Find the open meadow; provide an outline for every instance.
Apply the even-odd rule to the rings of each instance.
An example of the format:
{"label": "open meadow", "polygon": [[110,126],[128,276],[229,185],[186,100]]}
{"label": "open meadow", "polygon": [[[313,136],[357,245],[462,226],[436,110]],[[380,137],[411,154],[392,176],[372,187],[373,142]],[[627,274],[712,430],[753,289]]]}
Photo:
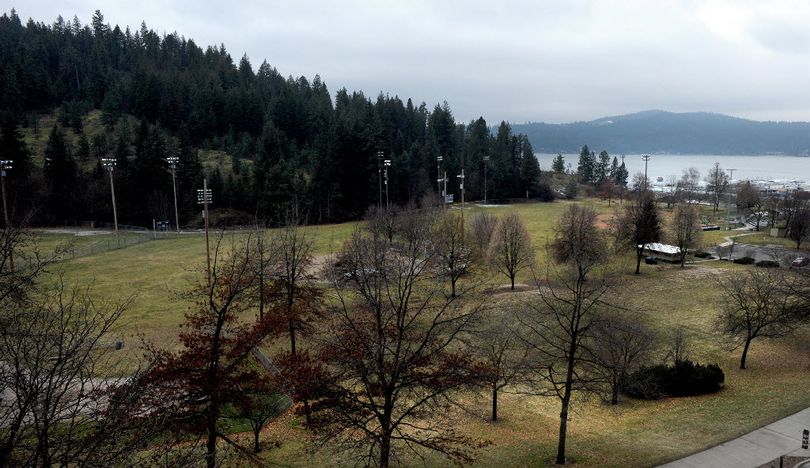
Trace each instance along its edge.
{"label": "open meadow", "polygon": [[[618,258],[611,267],[617,280],[623,285],[620,304],[656,331],[661,339],[655,358],[662,359],[675,331],[681,327],[688,339],[689,357],[698,362],[720,364],[726,375],[725,389],[715,395],[647,401],[624,398],[618,406],[608,406],[597,396],[575,398],[569,428],[569,455],[579,466],[651,466],[686,455],[737,436],[810,405],[810,331],[806,330],[780,341],[758,341],[752,346],[749,370],[738,370],[739,353],[728,349],[714,322],[722,301],[716,282],[718,277],[735,274],[745,267],[718,261],[699,262],[682,269],[673,265],[642,265],[642,275],[633,275],[634,260],[632,253]],[[100,298],[133,301],[115,332],[115,339],[124,339],[127,364],[135,367],[140,353],[138,349],[141,338],[169,348],[178,346],[177,332],[189,305],[178,294],[200,277],[205,260],[204,236],[190,233],[57,263],[52,271],[60,273],[69,284],[92,284],[93,294]],[[441,416],[451,418],[464,434],[492,443],[479,451],[477,466],[542,466],[553,461],[559,418],[559,401],[554,398],[509,394],[501,398],[501,420],[493,424],[487,420],[489,405],[486,393],[465,398],[456,413]],[[327,448],[315,453],[305,452],[307,433],[300,428],[300,421],[289,413],[266,428],[264,437],[271,441],[277,439],[282,445],[263,454],[270,463],[294,466],[340,464],[341,460]],[[570,201],[467,209],[467,218],[482,210],[495,214],[514,210],[523,217],[533,241],[540,271],[548,260],[544,246],[552,236],[555,222]],[[362,224],[356,223],[307,227],[315,240],[314,249],[321,264]],[[530,300],[536,293],[525,287],[516,292],[499,290],[491,302]],[[614,208],[599,200],[579,201],[600,212],[600,222],[607,222]],[[69,239],[69,235],[40,234],[41,246],[52,246]],[[423,463],[433,466],[446,464],[442,458],[427,458]],[[525,272],[517,278],[522,284],[530,281],[531,275]],[[225,238],[247,236],[245,232],[224,233]],[[496,284],[506,284],[506,277],[495,277]],[[418,460],[402,460],[403,464],[412,465]],[[717,242],[713,233],[706,242]],[[79,243],[93,242],[82,238]]]}

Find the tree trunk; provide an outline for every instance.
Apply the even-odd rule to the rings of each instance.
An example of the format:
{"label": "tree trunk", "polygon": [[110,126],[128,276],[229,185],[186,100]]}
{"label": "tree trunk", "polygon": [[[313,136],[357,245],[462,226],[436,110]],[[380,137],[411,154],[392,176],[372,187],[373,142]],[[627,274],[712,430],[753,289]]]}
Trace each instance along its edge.
{"label": "tree trunk", "polygon": [[618,403],[619,383],[619,379],[615,372],[612,378],[612,386],[611,405],[615,405]]}
{"label": "tree trunk", "polygon": [[571,384],[569,380],[566,385],[561,407],[559,433],[557,453],[555,463],[563,466],[566,462],[565,454],[567,430],[567,421],[570,402]]}
{"label": "tree trunk", "polygon": [[207,421],[206,464],[208,468],[216,468],[216,448],[217,430],[216,426],[217,418],[217,412],[215,408],[215,403],[212,402],[209,408],[208,421]]}
{"label": "tree trunk", "polygon": [[637,247],[637,263],[636,267],[635,274],[640,274],[640,264],[643,254],[643,248],[639,249]]}
{"label": "tree trunk", "polygon": [[510,275],[511,285],[511,290],[515,290],[515,275],[513,274],[514,275]]}
{"label": "tree trunk", "polygon": [[259,453],[261,450],[259,440],[261,428],[262,427],[257,425],[257,427],[254,427],[254,453]]}
{"label": "tree trunk", "polygon": [[747,354],[752,339],[748,337],[745,343],[743,351],[741,356],[740,367],[741,371],[746,369],[746,364]]}
{"label": "tree trunk", "polygon": [[291,348],[291,353],[294,357],[296,354],[296,345],[295,326],[294,321],[291,317],[288,322],[289,324],[289,329]]}
{"label": "tree trunk", "polygon": [[451,278],[451,297],[455,298],[456,296],[456,280],[455,278]]}
{"label": "tree trunk", "polygon": [[384,433],[381,440],[380,445],[380,468],[388,468],[390,463],[390,434]]}
{"label": "tree trunk", "polygon": [[498,421],[498,390],[497,383],[493,384],[492,403],[492,421]]}

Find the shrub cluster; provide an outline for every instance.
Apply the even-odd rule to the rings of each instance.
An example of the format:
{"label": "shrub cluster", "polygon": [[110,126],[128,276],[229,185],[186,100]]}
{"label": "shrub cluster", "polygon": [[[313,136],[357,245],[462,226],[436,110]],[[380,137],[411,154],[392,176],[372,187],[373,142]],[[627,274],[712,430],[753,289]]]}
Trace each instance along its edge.
{"label": "shrub cluster", "polygon": [[632,398],[647,399],[658,399],[668,396],[676,397],[698,395],[717,392],[721,389],[724,383],[724,374],[721,368],[715,364],[703,365],[687,360],[683,360],[671,365],[660,364],[660,365],[642,367],[628,376],[624,388],[624,393]]}
{"label": "shrub cluster", "polygon": [[766,268],[778,268],[780,265],[778,261],[768,260],[763,260],[756,263],[756,266]]}
{"label": "shrub cluster", "polygon": [[754,263],[755,259],[751,257],[747,256],[745,256],[733,260],[733,263],[745,265],[749,265]]}
{"label": "shrub cluster", "polygon": [[698,250],[693,253],[694,257],[699,258],[705,259],[710,258],[712,257],[711,253],[708,252],[703,250]]}

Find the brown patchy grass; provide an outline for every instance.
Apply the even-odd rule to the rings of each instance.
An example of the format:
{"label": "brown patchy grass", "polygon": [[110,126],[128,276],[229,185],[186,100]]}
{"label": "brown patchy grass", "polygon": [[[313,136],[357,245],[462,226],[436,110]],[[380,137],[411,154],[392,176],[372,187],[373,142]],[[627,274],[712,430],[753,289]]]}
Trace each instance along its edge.
{"label": "brown patchy grass", "polygon": [[[708,262],[681,268],[671,265],[642,265],[642,275],[633,275],[634,261],[632,253],[615,259],[613,277],[625,285],[619,302],[656,329],[664,341],[682,326],[690,340],[690,357],[701,362],[718,363],[726,373],[726,388],[718,394],[699,397],[648,401],[625,400],[617,407],[606,406],[597,397],[576,399],[569,432],[569,455],[579,466],[651,466],[686,455],[737,436],[810,405],[810,329],[784,340],[755,342],[750,353],[750,370],[737,370],[739,353],[728,350],[714,323],[722,300],[714,280],[721,275],[732,275],[746,267],[725,262]],[[173,297],[197,276],[192,269],[204,262],[204,244],[201,237],[184,238],[155,241],[111,252],[61,263],[67,280],[79,282],[95,281],[95,293],[107,298],[123,298],[135,293],[137,301],[125,316],[119,333],[127,338],[126,360],[139,357],[134,336],[139,333],[158,343],[175,346],[178,327],[189,305]],[[489,409],[488,394],[464,396],[469,413],[459,412],[452,414],[462,432],[493,443],[479,453],[477,466],[543,466],[549,463],[555,451],[559,409],[557,399],[504,394],[500,404],[503,420],[494,425],[486,420]],[[348,461],[327,449],[314,453],[298,418],[288,415],[272,424],[266,433],[268,440],[281,440],[281,447],[269,449],[263,455],[269,463],[293,466],[344,466]],[[539,265],[545,265],[544,242],[551,237],[553,224],[568,202],[485,209],[497,214],[512,209],[523,215],[535,243]],[[349,224],[309,228],[318,237],[316,250],[320,258],[336,249],[358,226]],[[523,292],[498,291],[492,301],[519,301],[532,296],[530,288],[522,287]],[[614,209],[603,202],[586,200],[605,217]],[[429,466],[446,466],[444,459],[429,455],[424,464]],[[416,458],[406,460],[405,464],[423,464]],[[520,282],[529,284],[530,275],[524,274]],[[470,214],[482,209],[473,207]]]}

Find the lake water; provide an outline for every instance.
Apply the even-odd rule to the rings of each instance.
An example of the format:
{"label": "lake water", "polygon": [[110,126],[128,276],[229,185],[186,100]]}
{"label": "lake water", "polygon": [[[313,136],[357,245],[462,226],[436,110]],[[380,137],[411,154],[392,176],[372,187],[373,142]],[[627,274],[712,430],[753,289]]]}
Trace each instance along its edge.
{"label": "lake water", "polygon": [[[680,176],[685,168],[694,167],[700,171],[701,177],[705,177],[712,166],[717,161],[723,169],[734,168],[733,177],[735,181],[746,180],[770,182],[781,184],[804,186],[806,182],[810,181],[810,157],[771,155],[752,156],[714,155],[651,155],[648,165],[648,177],[653,181],[662,176],[666,181],[669,175]],[[644,162],[641,155],[625,155],[624,160],[631,177],[635,172],[644,172]],[[542,170],[550,170],[552,161],[556,154],[546,154],[536,153]],[[564,154],[566,165],[570,164],[572,169],[576,170],[579,154]]]}

